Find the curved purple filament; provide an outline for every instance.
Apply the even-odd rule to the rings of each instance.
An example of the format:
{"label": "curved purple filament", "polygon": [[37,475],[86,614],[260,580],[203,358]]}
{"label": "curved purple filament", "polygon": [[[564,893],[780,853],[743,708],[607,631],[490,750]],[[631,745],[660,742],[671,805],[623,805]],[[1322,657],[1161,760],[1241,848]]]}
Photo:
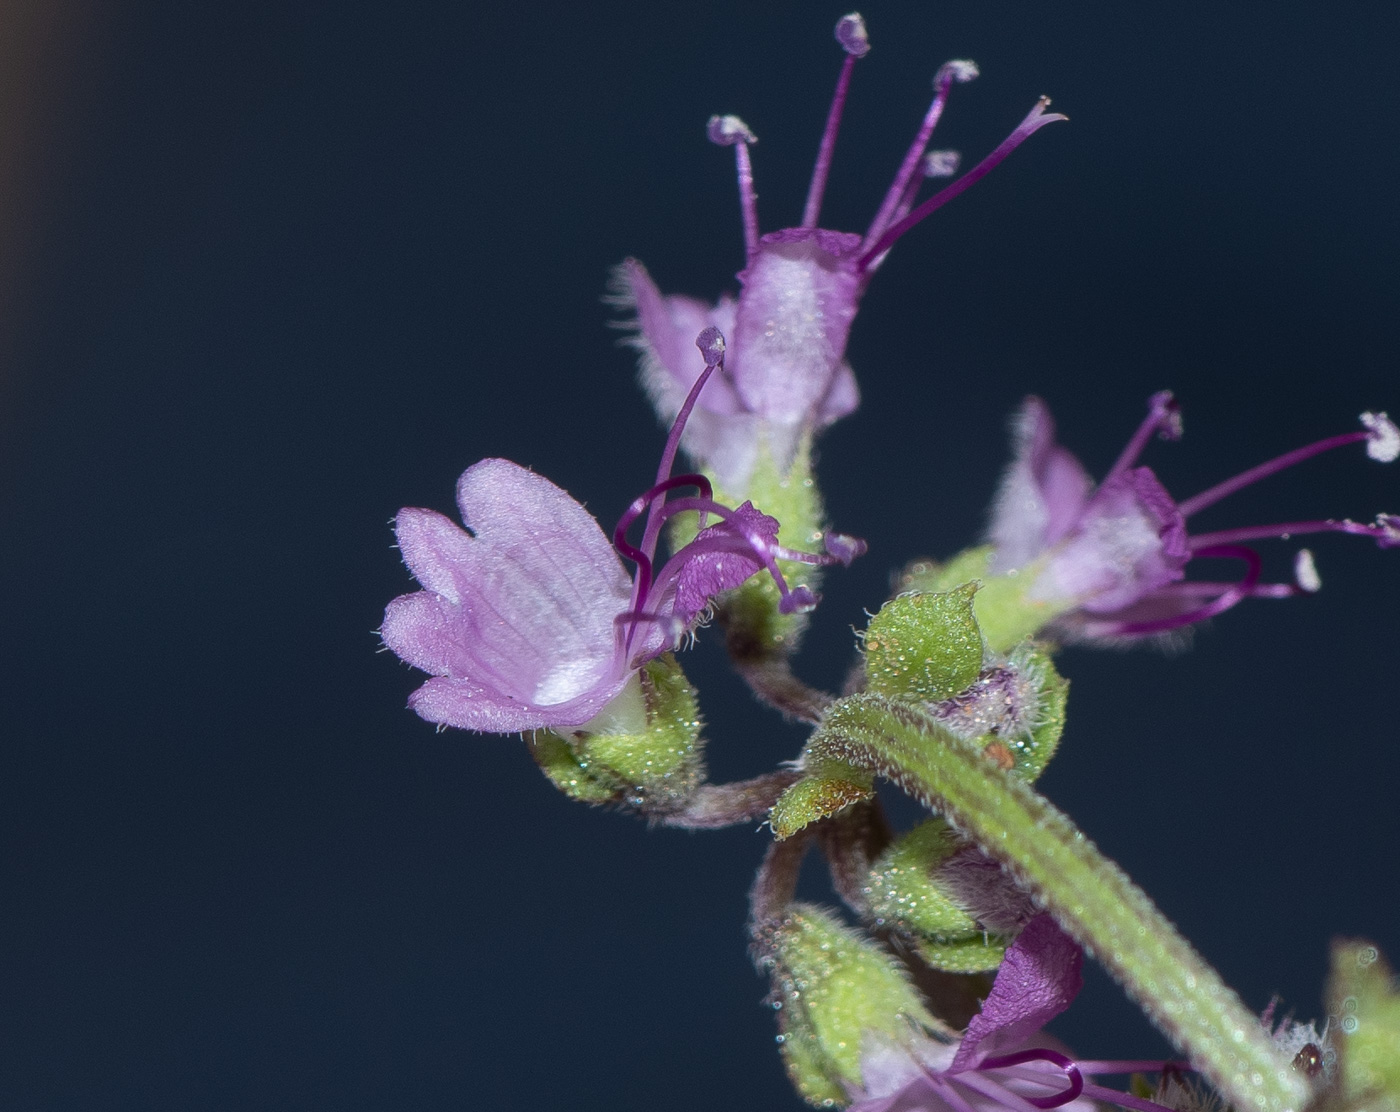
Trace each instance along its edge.
{"label": "curved purple filament", "polygon": [[1051,1109],[1060,1107],[1078,1098],[1084,1090],[1084,1080],[1078,1065],[1068,1056],[1047,1048],[1034,1048],[983,1060],[978,1069],[995,1069],[1012,1066],[1034,1061],[1042,1061],[1053,1065],[1064,1071],[1068,1084],[1065,1090],[1051,1096],[1038,1098],[1025,1097],[1029,1103],[1040,1109]]}
{"label": "curved purple filament", "polygon": [[1262,568],[1261,558],[1254,550],[1238,545],[1217,545],[1200,548],[1192,553],[1193,557],[1206,557],[1238,559],[1246,563],[1247,569],[1244,576],[1209,602],[1191,611],[1171,617],[1152,621],[1116,623],[1113,628],[1115,634],[1149,634],[1168,631],[1216,616],[1235,605],[1251,593],[1257,584]]}

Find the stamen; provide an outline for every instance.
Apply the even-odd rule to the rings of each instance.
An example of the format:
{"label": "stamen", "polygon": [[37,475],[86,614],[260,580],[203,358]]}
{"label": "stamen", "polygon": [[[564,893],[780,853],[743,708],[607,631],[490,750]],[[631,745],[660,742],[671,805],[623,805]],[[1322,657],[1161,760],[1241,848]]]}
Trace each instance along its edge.
{"label": "stamen", "polygon": [[739,117],[732,115],[715,115],[708,120],[707,135],[711,142],[723,146],[735,146],[736,163],[745,241],[746,259],[751,260],[756,252],[758,237],[758,223],[756,211],[756,196],[748,146],[757,142],[757,138]]}
{"label": "stamen", "polygon": [[1117,477],[1134,464],[1154,433],[1164,440],[1179,440],[1183,431],[1179,404],[1175,401],[1171,391],[1160,391],[1149,398],[1149,413],[1132,437],[1104,479],[1104,484]]}
{"label": "stamen", "polygon": [[1363,414],[1361,419],[1368,431],[1342,434],[1314,442],[1269,460],[1180,503],[1178,508],[1185,518],[1221,500],[1236,491],[1324,452],[1364,440],[1368,442],[1368,455],[1384,462],[1394,459],[1394,455],[1377,454],[1388,452],[1392,431],[1396,437],[1397,451],[1400,451],[1400,433],[1384,414]]}
{"label": "stamen", "polygon": [[1400,428],[1383,412],[1376,413],[1365,412],[1360,415],[1361,421],[1371,435],[1368,439],[1367,453],[1369,457],[1380,462],[1394,462],[1400,455]]}
{"label": "stamen", "polygon": [[1307,593],[1316,593],[1322,588],[1322,581],[1316,567],[1312,552],[1307,547],[1298,551],[1295,557],[1294,572],[1296,583],[1301,590]]}
{"label": "stamen", "polygon": [[[921,204],[908,215],[894,224],[863,252],[858,265],[865,269],[912,227],[974,184],[1007,158],[1011,152],[1040,128],[1050,123],[1069,119],[1062,114],[1044,112],[1050,103],[1049,97],[1042,97],[1023,121],[1000,145],[969,172]],[[865,243],[869,243],[875,237],[868,232]]]}
{"label": "stamen", "polygon": [[[909,213],[925,179],[940,177],[951,177],[955,175],[960,164],[960,153],[952,149],[927,152],[922,159],[918,173],[912,177],[890,219],[893,224],[899,222]],[[881,265],[889,250],[872,259],[864,269],[867,278]]]}
{"label": "stamen", "polygon": [[917,134],[906,155],[866,235],[863,246],[868,246],[879,238],[892,221],[894,212],[916,172],[929,140],[944,110],[949,90],[954,82],[965,83],[974,79],[980,74],[976,64],[969,60],[952,60],[940,67],[934,79],[935,96]]}
{"label": "stamen", "polygon": [[[723,367],[726,344],[724,337],[718,328],[711,326],[697,334],[696,345],[706,365],[692,385],[669,431],[658,468],[653,488],[630,505],[629,512],[636,507],[637,514],[623,515],[626,522],[614,530],[614,544],[623,555],[637,563],[638,572],[635,578],[628,614],[641,613],[652,583],[653,562],[663,518],[657,512],[659,503],[655,495],[681,485],[698,485],[709,498],[711,485],[701,476],[681,476],[671,483],[671,472],[685,426],[703,388],[713,374]],[[641,546],[638,550],[628,545],[618,546],[618,539],[640,512],[641,505],[649,506],[649,511]],[[630,648],[637,624],[634,620],[628,630],[626,644]]]}
{"label": "stamen", "polygon": [[802,227],[811,229],[816,226],[833,155],[835,143],[855,61],[870,50],[865,24],[859,13],[850,13],[838,20],[835,30],[835,37],[846,53],[827,119],[803,212]]}
{"label": "stamen", "polygon": [[1034,1048],[1023,1051],[984,1060],[978,1068],[991,1069],[1014,1066],[1033,1061],[1042,1061],[1052,1064],[1064,1071],[1069,1085],[1064,1091],[1049,1097],[1037,1098],[1027,1098],[1030,1103],[1041,1110],[1057,1108],[1077,1098],[1084,1090],[1084,1080],[1078,1066],[1067,1056],[1047,1048]]}
{"label": "stamen", "polygon": [[[658,583],[668,580],[687,558],[703,552],[747,552],[753,555],[771,575],[780,593],[779,611],[786,614],[810,610],[818,604],[820,598],[804,585],[790,587],[776,563],[780,548],[755,531],[737,524],[737,535],[692,541],[671,558],[656,577]],[[662,520],[686,511],[714,514],[727,522],[737,522],[738,516],[736,512],[708,498],[683,498],[667,503],[658,515]],[[743,542],[741,547],[736,546],[736,540]]]}
{"label": "stamen", "polygon": [[1383,548],[1400,546],[1400,532],[1394,524],[1400,520],[1390,515],[1380,514],[1375,525],[1366,525],[1346,519],[1336,520],[1331,519],[1293,522],[1220,531],[1188,537],[1188,548],[1198,556],[1204,547],[1263,539],[1287,538],[1296,535],[1324,532],[1336,532],[1371,537]]}
{"label": "stamen", "polygon": [[1165,632],[1211,618],[1229,609],[1254,592],[1262,567],[1262,560],[1252,549],[1235,545],[1216,545],[1195,550],[1194,555],[1199,557],[1239,559],[1247,564],[1247,571],[1242,579],[1222,592],[1211,601],[1189,612],[1156,620],[1137,622],[1104,622],[1103,627],[1105,634],[1127,636],[1153,634]]}
{"label": "stamen", "polygon": [[844,566],[849,567],[853,560],[867,552],[868,548],[867,542],[860,538],[827,530],[823,536],[823,543],[827,553]]}

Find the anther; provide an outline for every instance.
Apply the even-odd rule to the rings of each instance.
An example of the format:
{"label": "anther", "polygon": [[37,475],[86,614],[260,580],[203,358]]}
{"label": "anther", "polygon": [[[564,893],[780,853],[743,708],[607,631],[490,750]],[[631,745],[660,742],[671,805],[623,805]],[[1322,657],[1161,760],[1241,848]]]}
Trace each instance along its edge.
{"label": "anther", "polygon": [[862,16],[856,11],[840,17],[835,28],[835,37],[847,54],[857,58],[863,57],[868,53],[870,48],[866,26]]}
{"label": "anther", "polygon": [[1360,420],[1368,431],[1367,453],[1369,457],[1380,462],[1392,462],[1400,456],[1400,429],[1384,412],[1374,413],[1368,411],[1360,414]]}
{"label": "anther", "polygon": [[739,143],[754,144],[759,140],[740,118],[734,115],[712,115],[707,124],[707,136],[712,143],[722,146],[730,146]]}
{"label": "anther", "polygon": [[1307,593],[1315,593],[1321,589],[1322,583],[1320,576],[1317,570],[1312,552],[1304,547],[1297,552],[1294,563],[1294,573],[1295,581],[1300,589]]}
{"label": "anther", "polygon": [[922,171],[925,178],[953,177],[957,172],[961,162],[961,153],[955,150],[936,150],[925,153],[922,165]]}

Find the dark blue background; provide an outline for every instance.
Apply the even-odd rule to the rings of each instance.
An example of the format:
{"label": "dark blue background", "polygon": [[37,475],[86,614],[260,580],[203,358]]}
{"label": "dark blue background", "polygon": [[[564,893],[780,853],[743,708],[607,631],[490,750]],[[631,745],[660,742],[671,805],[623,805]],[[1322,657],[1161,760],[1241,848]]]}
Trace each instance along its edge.
{"label": "dark blue background", "polygon": [[[739,112],[762,138],[754,153],[765,230],[796,221],[840,54],[829,34],[839,10],[805,3],[380,4],[239,3],[67,5],[34,64],[43,84],[17,174],[0,403],[0,575],[7,621],[0,784],[0,1102],[6,1109],[795,1108],[744,949],[745,888],[767,838],[758,830],[682,835],[572,804],[547,786],[515,739],[434,732],[402,707],[416,680],[373,637],[386,600],[410,588],[386,523],[404,503],[450,510],[456,474],[480,457],[505,454],[557,480],[609,524],[649,479],[662,438],[598,302],[610,264],[635,253],[668,291],[714,297],[742,263],[731,159],[703,139],[711,111]],[[1164,482],[1180,496],[1400,400],[1396,346],[1398,11],[1384,4],[890,3],[866,9],[874,50],[858,68],[823,224],[864,228],[924,108],[930,74],[947,57],[976,58],[985,76],[956,92],[937,143],[979,158],[1046,92],[1070,115],[902,242],[870,290],[850,343],[865,405],[822,441],[821,473],[835,524],[870,539],[871,555],[830,583],[802,668],[819,683],[838,682],[863,608],[880,604],[890,567],[973,541],[1005,455],[1005,415],[1031,389],[1051,400],[1067,442],[1100,474],[1140,418],[1147,393],[1171,385],[1186,405],[1187,440],[1149,450]],[[1241,606],[1202,633],[1189,654],[1066,652],[1073,714],[1043,788],[1146,888],[1255,1008],[1274,993],[1313,1016],[1332,932],[1368,934],[1398,958],[1396,758],[1400,556],[1345,537],[1315,544],[1326,589],[1316,598]],[[1201,527],[1400,509],[1400,475],[1349,450],[1231,499]],[[716,776],[745,776],[795,754],[802,737],[756,709],[704,644],[686,663],[702,690]],[[1060,1029],[1094,1057],[1151,1052],[1157,1039],[1100,975]],[[1274,544],[1270,572],[1286,577],[1293,546]]]}

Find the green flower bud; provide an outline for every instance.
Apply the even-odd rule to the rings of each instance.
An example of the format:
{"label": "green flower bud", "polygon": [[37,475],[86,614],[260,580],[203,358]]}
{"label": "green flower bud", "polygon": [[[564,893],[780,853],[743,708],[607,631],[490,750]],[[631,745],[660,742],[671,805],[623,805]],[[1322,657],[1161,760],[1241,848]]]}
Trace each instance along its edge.
{"label": "green flower bud", "polygon": [[957,973],[982,972],[999,967],[1008,940],[983,930],[973,916],[956,903],[936,884],[933,871],[964,845],[944,820],[936,818],[920,823],[889,846],[872,867],[866,893],[877,925],[892,927],[913,940],[926,961],[935,968]]}
{"label": "green flower bud", "polygon": [[870,622],[864,637],[865,663],[869,690],[879,695],[919,702],[940,702],[965,690],[977,679],[983,664],[983,639],[973,612],[973,597],[978,589],[975,583],[969,583],[945,592],[902,594],[888,601]]}
{"label": "green flower bud", "polygon": [[597,717],[579,728],[565,732],[537,730],[527,738],[532,755],[550,780],[570,797],[589,803],[617,803],[648,811],[672,809],[691,796],[704,778],[697,697],[671,653],[645,664],[629,684]]}
{"label": "green flower bud", "polygon": [[804,1098],[815,1105],[843,1105],[849,1101],[848,1085],[861,1086],[860,1056],[870,1035],[896,1041],[909,1038],[912,1029],[922,1028],[946,1035],[910,985],[906,972],[889,954],[824,910],[810,905],[794,904],[785,918],[766,931],[761,941],[768,955],[765,961],[773,980],[775,1005],[779,1013],[782,1055],[794,1084]]}

